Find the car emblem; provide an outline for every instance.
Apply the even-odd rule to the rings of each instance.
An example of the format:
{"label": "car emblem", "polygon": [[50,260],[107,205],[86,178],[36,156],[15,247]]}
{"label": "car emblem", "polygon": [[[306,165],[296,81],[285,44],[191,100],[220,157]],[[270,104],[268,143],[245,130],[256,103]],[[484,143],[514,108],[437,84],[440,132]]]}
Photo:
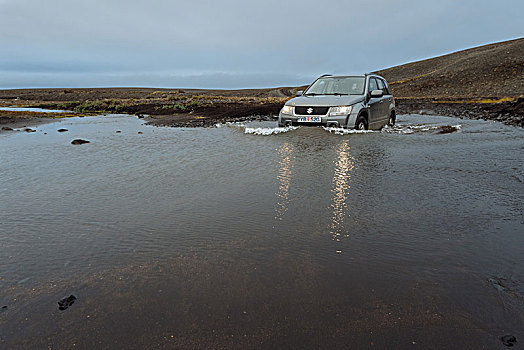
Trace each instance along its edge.
{"label": "car emblem", "polygon": [[308,108],[307,111],[308,114],[310,114],[314,111],[313,110],[312,108]]}

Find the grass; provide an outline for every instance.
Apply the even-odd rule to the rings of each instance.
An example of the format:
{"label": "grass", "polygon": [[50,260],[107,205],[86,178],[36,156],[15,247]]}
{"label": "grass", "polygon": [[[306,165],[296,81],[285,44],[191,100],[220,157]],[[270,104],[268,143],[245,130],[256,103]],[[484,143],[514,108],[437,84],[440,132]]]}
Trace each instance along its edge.
{"label": "grass", "polygon": [[183,103],[169,104],[165,104],[157,108],[158,109],[167,110],[171,110],[183,112],[189,112],[202,105],[202,103],[198,101],[192,100],[188,100],[190,101],[186,101]]}
{"label": "grass", "polygon": [[137,104],[136,100],[132,99],[127,100],[121,99],[105,99],[101,100],[91,101],[86,101],[76,106],[73,110],[80,113],[104,112],[109,113],[121,113],[125,112],[126,108]]}
{"label": "grass", "polygon": [[[146,99],[107,99],[80,101],[68,101],[53,103],[43,103],[30,106],[31,107],[50,108],[71,111],[78,113],[88,114],[107,113],[136,113],[142,110],[146,111],[151,108],[169,113],[190,113],[199,107],[204,106],[212,106],[216,104],[245,104],[250,105],[283,104],[292,97],[260,97],[209,95],[194,95],[186,94],[182,91],[154,91],[151,96]],[[144,108],[140,108],[139,105],[144,105]]]}
{"label": "grass", "polygon": [[434,73],[438,71],[436,69],[435,71],[431,71],[431,72],[420,75],[404,80],[397,81],[391,82],[390,81],[389,85],[401,84],[415,80],[429,75]]}
{"label": "grass", "polygon": [[[79,101],[74,101],[51,104],[46,104],[40,107],[47,108],[51,108],[65,110],[70,110],[79,113],[125,113],[128,107],[139,105],[141,103],[134,99],[100,99],[102,100],[86,101],[81,102]],[[34,107],[38,107],[40,106],[36,105]]]}
{"label": "grass", "polygon": [[515,100],[515,98],[509,97],[502,97],[504,98],[494,99],[483,99],[463,100],[445,100],[433,101],[433,103],[456,103],[454,104],[460,103],[464,103],[471,104],[469,103],[486,104],[492,104],[504,102],[511,102]]}

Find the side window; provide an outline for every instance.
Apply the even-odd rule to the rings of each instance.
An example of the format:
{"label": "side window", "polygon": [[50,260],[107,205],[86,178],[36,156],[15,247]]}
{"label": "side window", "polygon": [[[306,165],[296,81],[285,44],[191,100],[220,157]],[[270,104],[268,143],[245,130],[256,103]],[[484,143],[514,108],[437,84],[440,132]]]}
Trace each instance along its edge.
{"label": "side window", "polygon": [[383,81],[381,80],[383,79],[377,79],[378,87],[378,89],[382,90],[384,95],[385,93],[386,95],[385,89],[385,85]]}
{"label": "side window", "polygon": [[391,95],[391,94],[387,85],[386,81],[381,79],[379,84],[379,86],[381,82],[383,86],[383,88],[382,88],[384,95],[390,95]]}
{"label": "side window", "polygon": [[370,78],[369,82],[369,86],[368,91],[370,92],[374,90],[377,90],[378,88],[377,83],[375,78]]}

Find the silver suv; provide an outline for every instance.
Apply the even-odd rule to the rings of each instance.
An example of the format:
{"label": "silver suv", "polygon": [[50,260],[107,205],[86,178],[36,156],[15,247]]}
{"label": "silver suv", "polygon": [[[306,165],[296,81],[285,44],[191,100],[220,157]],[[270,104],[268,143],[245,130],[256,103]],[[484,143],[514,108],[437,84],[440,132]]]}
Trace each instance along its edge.
{"label": "silver suv", "polygon": [[373,74],[364,74],[366,75],[341,76],[323,75],[313,82],[304,92],[298,91],[297,96],[286,103],[279,113],[278,126],[303,125],[319,125],[333,127],[353,128],[363,130],[371,129],[376,130],[380,129],[387,124],[394,125],[396,119],[395,110],[395,103],[386,81],[383,77]]}

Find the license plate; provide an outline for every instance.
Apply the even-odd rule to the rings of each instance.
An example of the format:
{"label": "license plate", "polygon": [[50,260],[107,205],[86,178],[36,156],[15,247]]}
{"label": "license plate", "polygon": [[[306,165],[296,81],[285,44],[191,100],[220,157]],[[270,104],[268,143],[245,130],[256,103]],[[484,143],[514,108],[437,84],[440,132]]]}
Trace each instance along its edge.
{"label": "license plate", "polygon": [[313,117],[299,117],[297,118],[297,122],[303,122],[320,123],[321,121],[321,117],[317,117],[311,116]]}

